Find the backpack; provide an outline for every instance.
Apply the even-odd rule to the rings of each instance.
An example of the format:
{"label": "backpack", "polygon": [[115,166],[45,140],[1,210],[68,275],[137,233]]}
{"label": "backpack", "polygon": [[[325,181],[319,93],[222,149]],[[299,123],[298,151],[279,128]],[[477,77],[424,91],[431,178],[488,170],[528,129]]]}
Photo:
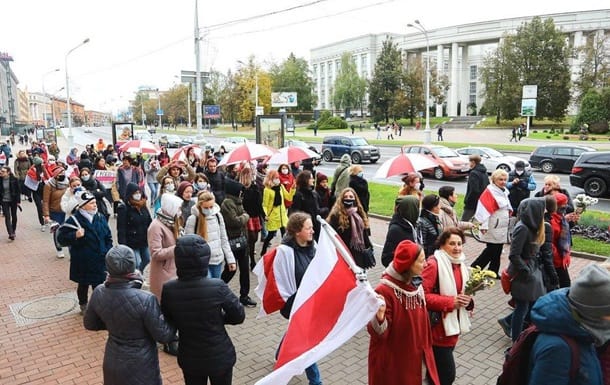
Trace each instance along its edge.
{"label": "backpack", "polygon": [[[507,351],[502,371],[496,382],[497,385],[522,385],[527,384],[530,370],[530,353],[537,337],[541,333],[535,325],[531,325],[521,333],[510,349]],[[580,350],[578,344],[573,338],[566,335],[558,335],[570,346],[571,356],[571,363],[569,375],[571,384],[575,380],[580,368]]]}

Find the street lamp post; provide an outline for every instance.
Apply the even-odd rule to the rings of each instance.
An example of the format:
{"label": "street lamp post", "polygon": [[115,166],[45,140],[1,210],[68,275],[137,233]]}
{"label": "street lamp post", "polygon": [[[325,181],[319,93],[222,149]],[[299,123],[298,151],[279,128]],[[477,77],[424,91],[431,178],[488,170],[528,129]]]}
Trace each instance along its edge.
{"label": "street lamp post", "polygon": [[424,132],[424,143],[428,145],[431,141],[431,132],[429,114],[430,108],[429,104],[430,92],[430,65],[429,42],[428,33],[425,27],[421,24],[419,20],[415,20],[413,24],[409,24],[406,26],[414,28],[423,33],[425,37],[426,41],[426,94],[425,98],[426,114],[426,124]]}
{"label": "street lamp post", "polygon": [[48,123],[47,114],[48,100],[45,89],[45,78],[49,75],[56,72],[59,72],[60,70],[61,69],[57,68],[43,74],[42,77],[42,91],[44,99],[44,105],[45,107],[42,115],[43,117],[44,122],[44,126],[47,127]]}
{"label": "street lamp post", "polygon": [[91,39],[87,38],[75,47],[68,51],[65,56],[65,68],[66,86],[65,84],[66,92],[67,113],[68,133],[68,140],[70,148],[74,148],[74,139],[72,129],[71,109],[70,96],[69,79],[68,68],[67,63],[68,65],[68,56],[74,51],[78,48],[89,42]]}

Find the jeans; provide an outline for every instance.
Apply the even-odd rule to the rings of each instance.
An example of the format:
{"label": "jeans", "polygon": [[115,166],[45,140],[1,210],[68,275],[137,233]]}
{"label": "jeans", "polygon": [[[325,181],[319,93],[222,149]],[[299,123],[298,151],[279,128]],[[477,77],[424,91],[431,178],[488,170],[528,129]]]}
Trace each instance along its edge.
{"label": "jeans", "polygon": [[150,262],[150,255],[149,248],[147,247],[144,247],[140,248],[135,248],[133,249],[136,259],[136,265],[140,272],[143,272],[145,268]]}
{"label": "jeans", "polygon": [[318,368],[317,363],[312,364],[312,365],[305,369],[305,372],[310,385],[322,385],[320,373]]}
{"label": "jeans", "polygon": [[476,260],[472,262],[471,267],[479,266],[483,269],[485,269],[489,263],[489,270],[493,271],[499,278],[500,259],[503,248],[503,244],[487,243],[485,248]]}
{"label": "jeans", "polygon": [[150,202],[152,202],[156,199],[159,187],[159,183],[155,182],[155,183],[150,182],[149,181],[148,186],[150,190],[150,196],[148,200]]}
{"label": "jeans", "polygon": [[184,381],[185,379],[185,385],[207,385],[209,377],[211,385],[232,385],[232,372],[233,368],[232,367],[218,373],[210,373],[206,374],[196,373],[188,373],[183,370]]}
{"label": "jeans", "polygon": [[433,346],[433,351],[437,368],[437,370],[440,382],[440,385],[451,385],[455,381],[456,371],[455,363],[454,359],[453,354],[454,347],[441,347]]}
{"label": "jeans", "polygon": [[[60,224],[60,225],[64,223],[65,217],[65,213],[61,212],[49,212],[49,216],[51,220]],[[55,234],[53,234],[53,240],[57,251],[61,251],[62,247],[57,243],[57,240]]]}
{"label": "jeans", "polygon": [[515,300],[515,308],[512,314],[511,331],[511,337],[513,342],[515,342],[519,336],[523,329],[523,326],[527,318],[529,321],[529,314],[531,307],[533,304],[532,302],[519,300]]}
{"label": "jeans", "polygon": [[223,268],[222,262],[221,264],[213,265],[210,264],[208,267],[208,277],[211,278],[220,278],[221,276],[222,266]]}

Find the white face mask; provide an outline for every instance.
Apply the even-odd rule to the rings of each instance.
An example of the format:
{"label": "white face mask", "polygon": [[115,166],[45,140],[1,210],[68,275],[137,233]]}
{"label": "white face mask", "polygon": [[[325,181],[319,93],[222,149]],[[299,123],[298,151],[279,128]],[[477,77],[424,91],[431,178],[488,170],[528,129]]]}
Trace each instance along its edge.
{"label": "white face mask", "polygon": [[213,213],[213,209],[212,209],[205,208],[201,209],[202,214],[207,217],[207,216],[211,216]]}
{"label": "white face mask", "polygon": [[281,172],[282,174],[287,175],[289,172],[290,171],[286,169],[282,169]]}
{"label": "white face mask", "polygon": [[522,175],[524,172],[524,170],[515,170],[516,175]]}
{"label": "white face mask", "polygon": [[141,200],[142,196],[140,193],[136,193],[132,195],[132,199],[135,201],[137,201]]}
{"label": "white face mask", "polygon": [[89,181],[90,179],[90,175],[84,175],[80,177],[82,178],[81,179],[84,181]]}
{"label": "white face mask", "polygon": [[171,184],[169,184],[165,186],[166,191],[171,192],[173,192],[175,189],[175,187],[173,183]]}
{"label": "white face mask", "polygon": [[278,185],[280,184],[280,180],[278,179],[273,179],[273,184],[277,186]]}
{"label": "white face mask", "polygon": [[54,160],[49,160],[48,163],[50,165],[52,165],[56,163],[56,161]]}
{"label": "white face mask", "polygon": [[199,182],[201,183],[197,183],[197,185],[198,189],[203,190],[207,188],[208,184],[204,182]]}

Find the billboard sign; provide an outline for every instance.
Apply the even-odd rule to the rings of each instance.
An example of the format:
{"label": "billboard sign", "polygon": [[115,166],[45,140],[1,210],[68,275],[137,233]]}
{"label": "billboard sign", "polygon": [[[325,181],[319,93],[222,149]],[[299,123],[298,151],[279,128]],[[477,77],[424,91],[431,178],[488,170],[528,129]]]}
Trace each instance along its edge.
{"label": "billboard sign", "polygon": [[522,91],[522,98],[525,99],[536,99],[537,97],[537,85],[524,85]]}
{"label": "billboard sign", "polygon": [[535,99],[522,99],[521,112],[521,116],[536,116],[536,112],[537,100]]}
{"label": "billboard sign", "polygon": [[272,107],[297,107],[297,92],[272,92],[271,97]]}
{"label": "billboard sign", "polygon": [[220,106],[218,105],[204,105],[204,119],[219,119],[220,117]]}

